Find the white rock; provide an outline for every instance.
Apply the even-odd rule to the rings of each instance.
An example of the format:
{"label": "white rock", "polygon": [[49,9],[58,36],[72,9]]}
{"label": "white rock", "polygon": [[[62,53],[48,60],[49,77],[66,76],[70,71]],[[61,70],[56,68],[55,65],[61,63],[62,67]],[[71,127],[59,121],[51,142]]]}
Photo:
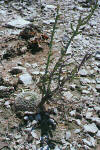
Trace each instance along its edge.
{"label": "white rock", "polygon": [[20,139],[21,137],[21,135],[17,135],[16,134],[15,139]]}
{"label": "white rock", "polygon": [[40,71],[34,71],[30,74],[35,75],[39,75],[40,73]]}
{"label": "white rock", "polygon": [[65,99],[70,100],[73,96],[73,95],[69,90],[68,92],[64,92],[64,94],[63,95],[67,98]]}
{"label": "white rock", "polygon": [[86,139],[82,139],[84,143],[88,145],[89,146],[91,146],[91,142]]}
{"label": "white rock", "polygon": [[19,83],[21,83],[25,85],[26,86],[34,83],[33,82],[31,75],[27,73],[20,75],[19,78]]}
{"label": "white rock", "polygon": [[54,150],[61,150],[57,145]]}
{"label": "white rock", "polygon": [[90,119],[92,117],[93,113],[91,112],[87,112],[86,115],[86,119]]}
{"label": "white rock", "polygon": [[100,128],[100,118],[96,117],[94,117],[96,118],[92,117],[92,121],[96,123],[96,126],[97,124]]}
{"label": "white rock", "polygon": [[90,141],[92,146],[95,147],[96,145],[96,140],[92,137],[90,137]]}
{"label": "white rock", "polygon": [[91,81],[87,78],[80,78],[80,81],[82,85],[87,84],[91,83],[89,82]]}
{"label": "white rock", "polygon": [[89,94],[91,92],[87,90],[82,90],[82,94]]}
{"label": "white rock", "polygon": [[66,140],[70,139],[71,137],[71,133],[72,132],[68,131],[66,133]]}
{"label": "white rock", "polygon": [[96,84],[96,88],[97,92],[99,92],[100,94],[100,84]]}
{"label": "white rock", "polygon": [[52,5],[46,5],[44,9],[46,12],[48,9],[55,10],[56,8],[56,6]]}
{"label": "white rock", "polygon": [[43,23],[48,25],[51,24],[55,23],[55,20],[44,20]]}
{"label": "white rock", "polygon": [[33,129],[31,133],[33,138],[38,139],[38,137],[34,130]]}
{"label": "white rock", "polygon": [[77,134],[80,133],[80,129],[77,129],[73,132]]}
{"label": "white rock", "polygon": [[76,112],[76,110],[74,110],[68,113],[72,116],[75,116]]}
{"label": "white rock", "polygon": [[95,58],[96,60],[100,60],[100,54],[96,54]]}
{"label": "white rock", "polygon": [[86,77],[88,74],[88,73],[85,69],[81,69],[79,72],[79,75],[82,76]]}
{"label": "white rock", "polygon": [[100,107],[99,106],[95,106],[94,108],[97,112],[100,111]]}
{"label": "white rock", "polygon": [[67,50],[66,53],[67,54],[69,55],[72,54],[72,49],[71,45],[70,45]]}
{"label": "white rock", "polygon": [[21,28],[25,27],[25,26],[30,24],[30,22],[25,20],[19,16],[17,18],[12,20],[6,24],[6,26],[17,27],[17,28]]}
{"label": "white rock", "polygon": [[33,65],[32,63],[32,68],[35,68],[39,66],[37,65],[39,64],[35,63]]}
{"label": "white rock", "polygon": [[8,108],[10,108],[10,102],[8,101],[6,101],[4,105]]}
{"label": "white rock", "polygon": [[84,132],[87,132],[95,134],[98,130],[98,129],[95,124],[96,123],[91,123],[93,124],[87,124],[83,126],[84,130]]}
{"label": "white rock", "polygon": [[99,139],[100,137],[100,131],[99,129],[96,135]]}
{"label": "white rock", "polygon": [[76,121],[77,125],[81,126],[81,121],[78,119],[74,120]]}

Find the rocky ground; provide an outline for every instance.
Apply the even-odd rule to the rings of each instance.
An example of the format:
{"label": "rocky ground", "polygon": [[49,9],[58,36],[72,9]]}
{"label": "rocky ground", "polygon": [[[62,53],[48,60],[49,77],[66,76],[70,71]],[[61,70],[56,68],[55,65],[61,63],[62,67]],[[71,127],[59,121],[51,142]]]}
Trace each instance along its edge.
{"label": "rocky ground", "polygon": [[[56,12],[57,2],[53,0],[47,1],[42,0],[38,1],[26,0],[22,1],[14,0],[13,1],[1,0],[0,3],[0,54],[1,58],[0,65],[0,133],[0,149],[23,150],[50,150],[48,149],[57,150],[99,150],[100,148],[100,1],[98,1],[98,7],[88,24],[82,28],[82,35],[77,35],[69,48],[67,53],[69,54],[67,63],[68,67],[63,70],[63,74],[66,75],[66,70],[80,63],[87,51],[91,57],[80,70],[78,77],[71,82],[66,83],[59,95],[58,94],[54,96],[52,102],[46,104],[47,113],[42,114],[37,112],[36,105],[41,99],[41,95],[36,85],[40,76],[44,74],[45,64],[48,52],[48,44],[50,40],[51,31],[55,20],[54,20]],[[90,12],[90,5],[94,5],[93,1],[88,3],[86,0],[59,0],[60,10],[60,18],[58,22],[53,45],[53,52],[54,60],[51,69],[59,57],[61,49],[66,43],[71,34],[70,23],[76,24],[80,14],[84,17]]]}

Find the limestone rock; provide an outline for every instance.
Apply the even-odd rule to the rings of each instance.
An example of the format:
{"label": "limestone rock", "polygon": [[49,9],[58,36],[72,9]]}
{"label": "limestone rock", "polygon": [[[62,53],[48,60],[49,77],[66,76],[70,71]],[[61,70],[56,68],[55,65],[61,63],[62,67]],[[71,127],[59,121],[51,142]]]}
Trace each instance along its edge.
{"label": "limestone rock", "polygon": [[19,76],[19,83],[26,85],[25,86],[33,84],[32,76],[28,73],[25,73]]}
{"label": "limestone rock", "polygon": [[23,19],[22,17],[18,16],[17,18],[12,20],[6,24],[7,27],[12,28],[20,28],[20,29],[24,27],[25,27],[25,26],[30,24],[30,22]]}
{"label": "limestone rock", "polygon": [[85,69],[81,69],[79,72],[79,75],[85,77],[89,74],[88,73]]}
{"label": "limestone rock", "polygon": [[97,92],[100,92],[100,84],[97,84],[96,87]]}
{"label": "limestone rock", "polygon": [[85,132],[86,132],[94,134],[98,131],[98,129],[95,124],[96,123],[91,123],[93,124],[87,124],[83,126],[85,127],[83,127]]}

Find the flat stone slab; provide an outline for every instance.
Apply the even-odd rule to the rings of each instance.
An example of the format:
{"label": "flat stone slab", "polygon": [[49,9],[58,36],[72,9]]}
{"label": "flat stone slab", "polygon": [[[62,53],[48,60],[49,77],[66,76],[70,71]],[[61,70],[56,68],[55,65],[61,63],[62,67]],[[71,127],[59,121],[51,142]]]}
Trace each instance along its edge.
{"label": "flat stone slab", "polygon": [[12,20],[6,24],[5,25],[6,27],[11,28],[17,28],[21,29],[21,28],[25,27],[25,26],[30,24],[30,22],[23,19],[24,18],[18,17],[17,18]]}

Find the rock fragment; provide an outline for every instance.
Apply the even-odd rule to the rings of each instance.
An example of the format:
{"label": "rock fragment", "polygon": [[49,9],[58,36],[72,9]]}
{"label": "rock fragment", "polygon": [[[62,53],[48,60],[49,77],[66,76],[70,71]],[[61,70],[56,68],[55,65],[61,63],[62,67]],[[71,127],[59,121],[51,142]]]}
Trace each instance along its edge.
{"label": "rock fragment", "polygon": [[95,124],[96,123],[91,123],[93,124],[87,124],[83,126],[84,130],[84,132],[95,134],[98,130],[98,129]]}
{"label": "rock fragment", "polygon": [[33,84],[32,76],[28,73],[25,73],[19,76],[19,83],[26,85],[25,86]]}

